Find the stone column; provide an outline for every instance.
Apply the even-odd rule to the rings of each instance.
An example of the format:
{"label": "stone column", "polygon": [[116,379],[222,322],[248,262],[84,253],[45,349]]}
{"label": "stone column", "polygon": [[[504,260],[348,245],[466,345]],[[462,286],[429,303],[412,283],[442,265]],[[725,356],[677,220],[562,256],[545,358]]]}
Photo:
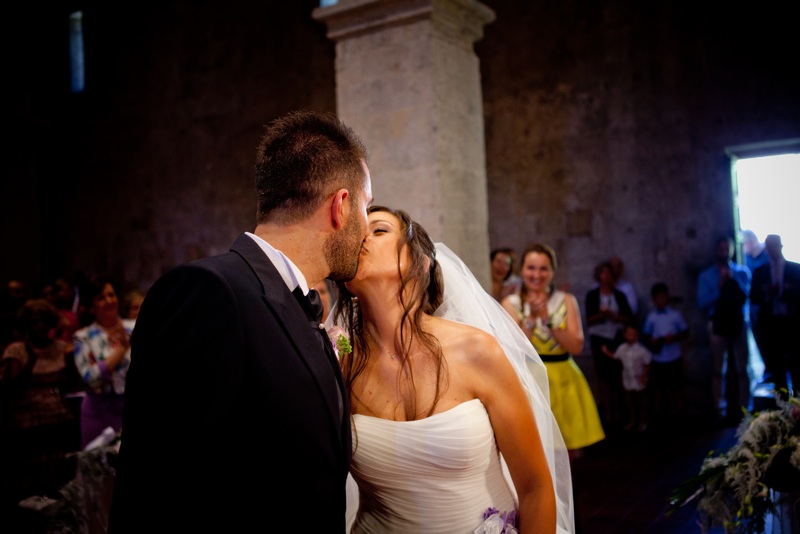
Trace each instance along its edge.
{"label": "stone column", "polygon": [[337,4],[315,9],[312,17],[327,24],[329,38],[336,42],[336,60],[337,115],[362,137],[370,153],[370,165],[375,203],[405,210],[426,228],[434,241],[442,241],[459,254],[486,288],[490,288],[488,217],[483,110],[479,62],[473,47],[475,41],[482,38],[484,25],[494,20],[494,12],[476,0],[340,0]]}

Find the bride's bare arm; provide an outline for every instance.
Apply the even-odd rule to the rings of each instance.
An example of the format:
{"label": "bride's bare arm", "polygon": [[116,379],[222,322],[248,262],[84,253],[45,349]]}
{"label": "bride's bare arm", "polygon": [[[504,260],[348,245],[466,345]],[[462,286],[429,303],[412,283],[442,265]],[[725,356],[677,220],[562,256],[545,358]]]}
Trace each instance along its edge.
{"label": "bride's bare arm", "polygon": [[556,531],[556,509],[554,487],[536,423],[528,398],[518,377],[499,344],[490,335],[480,335],[480,342],[470,342],[470,357],[466,366],[467,378],[487,410],[499,448],[507,463],[519,500],[519,533],[551,533]]}

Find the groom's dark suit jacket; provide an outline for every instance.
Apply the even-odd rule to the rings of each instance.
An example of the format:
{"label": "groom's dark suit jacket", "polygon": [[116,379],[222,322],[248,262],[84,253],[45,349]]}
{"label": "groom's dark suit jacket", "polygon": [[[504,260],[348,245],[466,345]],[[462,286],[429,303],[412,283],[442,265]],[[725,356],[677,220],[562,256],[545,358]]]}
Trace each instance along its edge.
{"label": "groom's dark suit jacket", "polygon": [[337,387],[344,393],[339,367],[327,354],[304,312],[269,259],[251,238],[242,234],[228,253],[179,266],[157,280],[146,296],[132,336],[132,355],[126,390],[121,446],[109,523],[109,533],[134,532],[343,532],[345,528],[345,483],[351,456],[349,404],[345,395],[341,420]]}

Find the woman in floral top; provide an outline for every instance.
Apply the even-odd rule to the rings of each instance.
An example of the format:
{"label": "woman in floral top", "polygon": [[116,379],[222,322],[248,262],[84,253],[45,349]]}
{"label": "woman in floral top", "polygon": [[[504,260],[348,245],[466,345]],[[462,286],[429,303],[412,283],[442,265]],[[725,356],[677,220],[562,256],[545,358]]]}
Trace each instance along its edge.
{"label": "woman in floral top", "polygon": [[109,426],[119,433],[121,426],[126,375],[130,362],[130,337],[135,321],[121,318],[117,294],[110,278],[96,274],[81,291],[80,298],[94,319],[92,323],[76,332],[74,338],[75,363],[79,373],[86,384],[86,394],[81,405],[81,438],[83,448]]}

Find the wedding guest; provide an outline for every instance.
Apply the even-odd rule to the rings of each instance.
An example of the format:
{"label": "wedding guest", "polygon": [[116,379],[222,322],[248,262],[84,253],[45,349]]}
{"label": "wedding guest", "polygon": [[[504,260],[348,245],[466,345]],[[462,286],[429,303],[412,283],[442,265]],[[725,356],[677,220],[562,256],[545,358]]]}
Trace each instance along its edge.
{"label": "wedding guest", "polygon": [[648,422],[648,409],[647,386],[650,366],[652,359],[652,355],[648,349],[639,342],[639,329],[634,323],[629,323],[624,326],[623,331],[624,342],[618,346],[612,353],[605,344],[602,348],[605,355],[621,362],[623,369],[623,385],[625,392],[628,411],[628,420],[623,429],[627,431],[635,429],[640,432],[646,431]]}
{"label": "wedding guest", "polygon": [[520,277],[513,273],[514,258],[515,256],[513,248],[508,247],[493,249],[490,253],[490,260],[492,283],[492,296],[499,302],[508,295],[519,290],[521,282]]}
{"label": "wedding guest", "polygon": [[27,283],[17,278],[7,280],[0,294],[0,350],[2,350],[13,341],[17,341],[22,337],[16,329],[16,319],[18,311],[22,306],[30,297],[30,290]]}
{"label": "wedding guest", "polygon": [[[751,274],[746,266],[736,264],[732,260],[734,250],[732,237],[722,236],[715,241],[714,263],[700,272],[697,285],[697,305],[706,316],[712,364],[712,395],[713,407],[719,417],[731,423],[738,422],[743,415],[742,409],[748,410],[751,401],[748,345],[744,325],[744,308],[750,290]],[[727,369],[730,380],[723,380],[723,369]],[[723,398],[723,382],[726,386]]]}
{"label": "wedding guest", "polygon": [[617,289],[611,261],[603,261],[595,267],[594,276],[597,286],[587,292],[585,300],[589,339],[597,379],[598,401],[604,421],[607,425],[614,426],[619,423],[624,407],[625,394],[622,384],[622,366],[620,362],[606,357],[603,351],[603,345],[613,352],[623,341],[622,331],[624,324],[635,319],[624,292]]}
{"label": "wedding guest", "polygon": [[70,352],[74,349],[72,345],[74,333],[81,327],[78,315],[73,309],[76,294],[75,289],[70,281],[64,277],[58,277],[52,284],[52,293],[48,300],[58,309],[61,319],[55,333],[56,337],[68,343]]}
{"label": "wedding guest", "polygon": [[152,532],[249,532],[255,530],[318,532],[344,532],[346,497],[345,486],[352,452],[349,402],[331,344],[320,325],[322,311],[314,285],[323,279],[348,280],[356,274],[362,242],[367,232],[367,209],[373,200],[366,148],[353,131],[332,114],[298,110],[271,121],[258,143],[255,168],[257,211],[254,231],[240,234],[227,253],[190,262],[166,272],[149,288],[134,330],[131,369],[126,390],[123,429],[108,528],[108,534]]}
{"label": "wedding guest", "polygon": [[[764,371],[762,375],[762,382],[772,382],[774,373],[771,363],[767,361],[767,355],[764,354],[765,350],[763,339],[761,334],[762,330],[759,323],[760,302],[754,302],[752,296],[747,301],[747,308],[745,318],[753,337],[760,356],[764,365]],[[755,277],[755,270],[762,265],[770,263],[769,257],[766,250],[765,244],[760,242],[756,234],[751,230],[743,230],[741,234],[745,263],[750,271],[753,278]]]}
{"label": "wedding guest", "polygon": [[683,414],[684,402],[683,342],[688,338],[689,332],[688,325],[681,312],[673,308],[669,304],[671,298],[668,286],[662,282],[656,282],[651,288],[651,296],[653,307],[646,317],[642,331],[645,343],[649,346],[653,354],[650,372],[650,388],[653,404],[652,415],[657,416],[666,415],[668,411],[679,416]]}
{"label": "wedding guest", "polygon": [[[370,209],[368,236],[363,246],[357,274],[352,281],[340,284],[335,316],[350,334],[353,350],[340,356],[353,416],[354,451],[351,472],[358,485],[359,502],[351,532],[477,532],[488,510],[496,509],[518,519],[519,533],[565,532],[573,531],[569,466],[566,450],[541,388],[546,386],[545,370],[530,345],[497,302],[483,290],[464,264],[441,243],[435,246],[424,229],[403,211],[376,206]],[[538,386],[526,365],[527,358],[541,381]],[[510,480],[504,477],[504,462],[510,472]]]}
{"label": "wedding guest", "polygon": [[618,256],[612,256],[608,261],[612,272],[615,288],[623,292],[626,297],[634,319],[638,316],[639,306],[637,293],[633,284],[625,275],[625,265],[623,260]]}
{"label": "wedding guest", "polygon": [[766,249],[765,243],[760,242],[754,231],[747,229],[741,232],[743,252],[745,253],[745,264],[752,273],[760,266],[769,263],[769,256]]}
{"label": "wedding guest", "polygon": [[605,438],[594,397],[585,376],[573,358],[583,350],[584,338],[581,317],[576,298],[570,293],[555,289],[554,278],[557,267],[556,253],[549,245],[535,244],[528,247],[522,256],[521,275],[523,283],[520,291],[505,298],[502,305],[523,331],[543,361],[547,369],[551,407],[571,457],[576,459],[582,456],[582,449]]}
{"label": "wedding guest", "polygon": [[78,421],[65,400],[65,395],[80,388],[80,381],[75,370],[68,344],[52,335],[60,320],[59,311],[45,299],[30,299],[18,310],[17,329],[23,339],[11,343],[4,351],[0,360],[0,470],[3,524],[13,530],[20,500],[33,495],[57,498],[60,487],[72,477],[68,455],[78,450],[80,442]]}
{"label": "wedding guest", "polygon": [[124,297],[121,309],[122,316],[127,319],[136,320],[145,297],[145,293],[138,290],[130,290]]}
{"label": "wedding guest", "polygon": [[332,290],[331,286],[334,284],[327,280],[323,280],[314,285],[314,288],[318,294],[323,307],[323,312],[321,321],[324,323],[327,319],[334,300],[333,294],[336,289]]}
{"label": "wedding guest", "polygon": [[770,234],[764,239],[770,262],[757,268],[753,276],[751,301],[759,306],[760,310],[759,324],[764,345],[765,362],[773,371],[772,379],[777,389],[790,387],[787,378],[791,378],[791,388],[795,391],[800,390],[800,352],[795,335],[800,321],[800,264],[785,259],[781,237],[776,234]]}
{"label": "wedding guest", "polygon": [[85,446],[110,426],[116,432],[121,431],[127,372],[130,365],[130,337],[135,324],[134,320],[121,318],[118,297],[112,278],[104,274],[96,274],[90,277],[80,292],[84,307],[93,319],[92,323],[76,332],[74,338],[75,365],[86,386],[86,392],[81,405],[81,447]]}

